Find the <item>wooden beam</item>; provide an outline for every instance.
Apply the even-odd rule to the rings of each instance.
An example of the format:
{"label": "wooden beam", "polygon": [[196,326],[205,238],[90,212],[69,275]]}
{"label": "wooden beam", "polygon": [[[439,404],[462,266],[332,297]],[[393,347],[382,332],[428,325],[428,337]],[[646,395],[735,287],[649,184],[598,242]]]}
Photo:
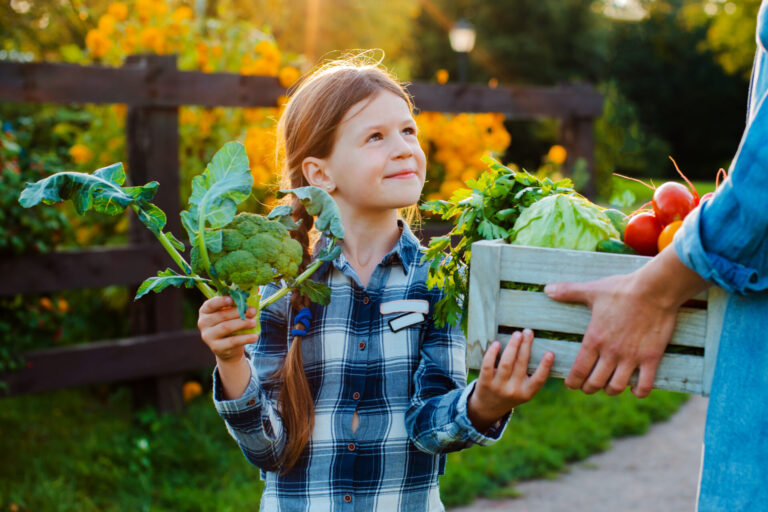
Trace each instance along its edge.
{"label": "wooden beam", "polygon": [[141,245],[113,248],[100,248],[4,258],[0,258],[0,296],[28,293],[44,293],[72,289],[100,288],[112,285],[128,285],[137,284],[167,267],[176,268],[175,264],[156,240],[153,245]]}
{"label": "wooden beam", "polygon": [[[276,106],[278,97],[286,93],[276,77],[245,76],[229,73],[208,73],[162,69],[148,65],[146,59],[138,57],[122,68],[113,68],[55,63],[30,63],[0,62],[0,100],[63,103],[124,103],[136,105],[170,107],[184,105],[225,106],[233,107]],[[425,111],[458,112],[501,112],[513,119],[530,119],[548,117],[595,118],[602,114],[602,96],[587,84],[564,85],[548,88],[523,86],[490,88],[482,85],[436,84],[415,82],[407,86],[418,108]]]}
{"label": "wooden beam", "polygon": [[39,392],[146,377],[159,376],[195,370],[215,365],[215,358],[200,337],[198,330],[164,333],[36,351],[25,354],[28,368],[0,375],[0,379],[6,382],[12,395]]}

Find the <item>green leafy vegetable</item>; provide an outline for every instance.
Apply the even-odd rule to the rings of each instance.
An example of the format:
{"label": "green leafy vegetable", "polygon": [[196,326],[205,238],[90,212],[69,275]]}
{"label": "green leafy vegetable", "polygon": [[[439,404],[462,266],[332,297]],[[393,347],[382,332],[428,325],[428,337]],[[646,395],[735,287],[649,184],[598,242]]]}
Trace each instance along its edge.
{"label": "green leafy vegetable", "polygon": [[[465,333],[468,307],[468,266],[471,254],[471,244],[476,241],[500,238],[508,240],[516,221],[524,209],[542,198],[555,194],[573,192],[573,185],[569,178],[555,182],[547,178],[541,179],[524,171],[515,171],[486,156],[483,160],[490,168],[477,178],[466,182],[467,188],[457,190],[448,201],[441,200],[424,203],[420,208],[438,215],[444,220],[450,220],[455,224],[447,236],[432,238],[422,261],[429,262],[427,285],[430,289],[436,286],[444,290],[444,296],[435,306],[435,320],[437,327],[448,323],[454,325],[460,321]],[[454,246],[451,239],[458,239]]]}
{"label": "green leafy vegetable", "polygon": [[[330,288],[307,280],[324,262],[337,256],[342,248],[336,243],[344,237],[338,208],[330,195],[316,187],[305,187],[293,190],[281,191],[280,195],[295,194],[303,203],[310,215],[318,216],[315,224],[331,241],[301,275],[296,275],[303,256],[301,245],[290,237],[289,231],[299,226],[291,217],[292,209],[287,205],[278,206],[266,217],[248,213],[237,214],[237,206],[249,196],[253,182],[244,145],[231,141],[224,145],[215,155],[202,174],[193,179],[188,209],[181,213],[181,219],[192,246],[191,265],[183,258],[184,244],[172,234],[163,232],[166,222],[166,214],[151,202],[157,190],[157,181],[138,187],[123,187],[126,178],[122,164],[114,164],[89,174],[69,172],[58,173],[27,186],[20,195],[19,202],[27,208],[42,203],[51,204],[71,199],[81,214],[90,209],[115,216],[130,206],[138,217],[155,235],[180,268],[183,274],[167,269],[144,281],[138,289],[135,300],[151,292],[159,292],[170,286],[197,286],[208,299],[220,294],[232,296],[242,319],[250,305],[259,311],[294,289],[305,294],[312,300],[326,305],[330,299]],[[261,301],[260,286],[273,282],[283,282],[280,290],[265,300]],[[260,332],[258,327],[248,332]]]}
{"label": "green leafy vegetable", "polygon": [[516,221],[511,234],[511,243],[521,245],[592,251],[596,250],[598,242],[610,238],[620,239],[620,235],[608,217],[600,208],[581,196],[570,194],[556,194],[539,200],[524,210]]}

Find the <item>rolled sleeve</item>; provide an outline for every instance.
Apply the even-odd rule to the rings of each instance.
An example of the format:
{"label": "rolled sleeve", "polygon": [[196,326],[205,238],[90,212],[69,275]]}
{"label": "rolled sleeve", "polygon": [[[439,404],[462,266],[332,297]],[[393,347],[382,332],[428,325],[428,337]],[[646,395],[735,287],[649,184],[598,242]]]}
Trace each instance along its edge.
{"label": "rolled sleeve", "polygon": [[409,409],[406,414],[406,426],[411,439],[419,450],[430,454],[446,453],[463,449],[475,444],[490,445],[496,442],[501,436],[509,419],[509,414],[483,434],[475,429],[468,416],[467,407],[469,397],[474,389],[475,381],[466,386],[466,341],[459,327],[448,326],[437,329],[431,321],[422,346],[419,366],[414,376],[414,392]]}
{"label": "rolled sleeve", "polygon": [[731,293],[745,294],[768,290],[768,210],[765,205],[768,200],[768,107],[764,96],[757,108],[757,112],[745,131],[739,150],[733,162],[729,176],[710,200],[704,202],[686,217],[683,226],[674,238],[674,248],[681,261],[704,278]]}

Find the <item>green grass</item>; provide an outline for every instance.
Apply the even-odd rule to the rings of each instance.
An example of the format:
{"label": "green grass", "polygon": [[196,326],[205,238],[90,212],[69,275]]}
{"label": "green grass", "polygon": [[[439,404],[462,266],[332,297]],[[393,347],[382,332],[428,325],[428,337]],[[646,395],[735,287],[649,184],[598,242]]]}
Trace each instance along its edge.
{"label": "green grass", "polygon": [[[125,387],[102,387],[0,399],[0,509],[5,512],[15,503],[21,511],[170,511],[235,511],[256,509],[263,488],[256,468],[247,462],[227,432],[207,394],[192,401],[184,413],[177,416],[159,415],[151,407],[132,412],[130,390]],[[561,380],[550,380],[535,400],[517,409],[502,440],[491,448],[476,447],[449,455],[446,475],[441,478],[441,496],[447,505],[466,503],[481,495],[495,497],[515,495],[509,484],[519,479],[547,476],[561,469],[566,462],[577,460],[608,447],[612,437],[643,433],[653,421],[668,418],[686,396],[654,391],[648,399],[638,400],[627,393],[615,399],[604,395],[588,396],[565,389]]]}

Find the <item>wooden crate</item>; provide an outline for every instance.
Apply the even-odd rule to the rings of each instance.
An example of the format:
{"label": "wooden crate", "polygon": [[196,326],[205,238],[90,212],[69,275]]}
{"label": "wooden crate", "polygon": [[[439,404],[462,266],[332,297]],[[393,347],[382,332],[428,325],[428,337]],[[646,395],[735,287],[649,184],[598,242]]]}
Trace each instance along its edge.
{"label": "wooden crate", "polygon": [[[561,303],[550,299],[542,292],[504,289],[501,282],[509,282],[540,285],[563,281],[587,281],[615,274],[630,273],[645,264],[650,257],[508,245],[499,240],[477,242],[472,245],[470,279],[467,362],[470,368],[479,368],[486,348],[494,339],[506,343],[510,335],[499,332],[505,328],[520,328],[583,335],[589,323],[590,311],[586,305]],[[704,302],[702,308],[684,307],[680,309],[670,346],[696,347],[703,350],[703,355],[668,353],[663,357],[656,375],[654,388],[704,395],[709,394],[725,310],[727,294],[717,287],[712,287],[695,298]],[[550,376],[564,378],[568,375],[581,343],[535,337],[529,369],[534,369],[547,349],[553,351],[556,357]]]}

